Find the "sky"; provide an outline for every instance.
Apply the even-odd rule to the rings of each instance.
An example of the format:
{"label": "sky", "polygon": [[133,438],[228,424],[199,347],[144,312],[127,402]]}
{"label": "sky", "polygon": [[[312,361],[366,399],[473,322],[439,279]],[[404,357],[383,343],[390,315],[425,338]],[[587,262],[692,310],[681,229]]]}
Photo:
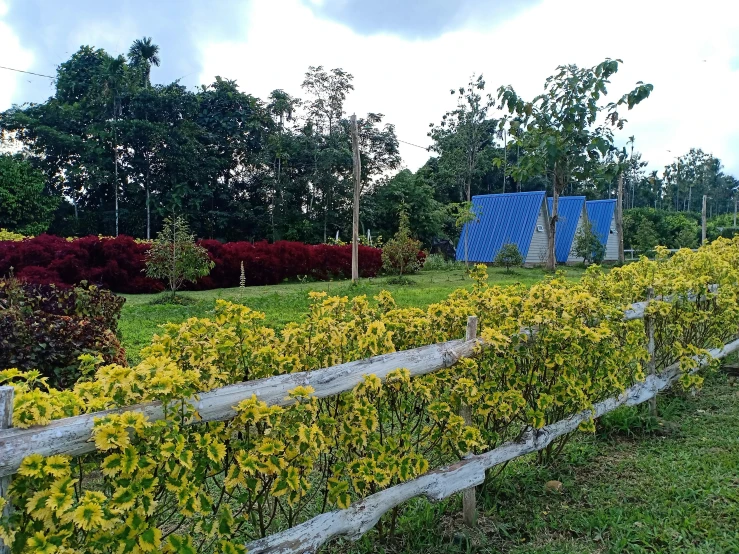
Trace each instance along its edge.
{"label": "sky", "polygon": [[[308,66],[340,67],[354,75],[354,90],[346,101],[347,113],[382,112],[402,141],[427,147],[429,124],[438,122],[456,103],[449,90],[466,84],[472,74],[483,74],[490,93],[502,85],[512,85],[521,96],[531,99],[543,89],[544,80],[561,64],[594,65],[608,57],[622,59],[624,63],[608,90],[615,99],[641,81],[654,84],[652,96],[627,114],[628,124],[616,137],[622,145],[632,134],[651,169],[659,169],[694,146],[721,158],[728,172],[739,178],[739,3],[733,0],[623,0],[617,4],[587,0],[201,0],[0,0],[0,65],[49,75],[82,44],[104,48],[112,54],[125,53],[134,39],[150,35],[160,45],[162,65],[152,70],[152,82],[167,83],[177,79],[188,88],[214,81],[216,75],[236,80],[243,91],[265,98],[278,87],[295,96],[303,96],[300,86]],[[0,69],[0,111],[16,103],[43,101],[53,93],[53,80]],[[416,170],[430,155],[423,149],[400,143],[405,167]]]}

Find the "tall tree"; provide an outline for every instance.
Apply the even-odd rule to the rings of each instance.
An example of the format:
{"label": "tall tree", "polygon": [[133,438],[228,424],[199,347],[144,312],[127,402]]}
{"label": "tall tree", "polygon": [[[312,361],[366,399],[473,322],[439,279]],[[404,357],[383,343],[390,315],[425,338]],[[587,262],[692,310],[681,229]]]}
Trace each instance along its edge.
{"label": "tall tree", "polygon": [[[488,120],[488,113],[496,103],[490,94],[485,94],[485,82],[482,75],[478,76],[473,75],[466,86],[451,90],[452,95],[457,94],[457,108],[446,113],[438,125],[431,124],[429,135],[434,142],[433,149],[442,155],[446,154],[446,160],[450,163],[452,172],[457,174],[463,188],[465,201],[471,203],[472,184],[481,160],[480,154],[494,139],[495,121]],[[465,234],[464,254],[466,265],[468,262],[468,253],[467,234]]]}
{"label": "tall tree", "polygon": [[[610,77],[618,72],[620,60],[607,59],[593,68],[580,68],[575,65],[559,66],[556,73],[545,81],[544,92],[529,102],[522,99],[511,86],[501,87],[498,93],[501,102],[508,108],[509,114],[501,124],[509,123],[512,135],[526,153],[520,169],[525,173],[547,173],[552,177],[553,207],[551,216],[547,268],[553,270],[556,264],[554,249],[559,196],[573,179],[585,180],[602,171],[604,158],[615,150],[613,128],[622,129],[626,121],[618,113],[619,108],[625,105],[629,110],[649,96],[653,88],[650,84],[638,82],[636,87],[614,102],[604,105],[599,102],[606,95]],[[620,163],[610,167],[620,170]],[[623,151],[619,161],[626,157]]]}
{"label": "tall tree", "polygon": [[144,37],[141,39],[135,39],[129,50],[128,55],[129,61],[133,67],[137,69],[141,72],[142,82],[143,86],[151,86],[150,78],[151,66],[159,66],[161,62],[159,55],[159,46],[154,44],[151,37]]}
{"label": "tall tree", "polygon": [[26,235],[35,235],[45,232],[48,228],[59,200],[50,194],[45,185],[45,179],[42,172],[33,168],[29,161],[23,159],[21,155],[0,154],[0,227]]}
{"label": "tall tree", "polygon": [[314,143],[314,180],[312,184],[313,194],[320,190],[323,207],[323,241],[328,238],[329,215],[335,208],[337,188],[341,187],[346,189],[349,176],[345,168],[350,167],[351,153],[346,126],[338,125],[344,114],[344,104],[347,94],[354,89],[352,82],[354,76],[339,67],[328,71],[321,66],[310,66],[301,87],[311,96],[306,105]]}

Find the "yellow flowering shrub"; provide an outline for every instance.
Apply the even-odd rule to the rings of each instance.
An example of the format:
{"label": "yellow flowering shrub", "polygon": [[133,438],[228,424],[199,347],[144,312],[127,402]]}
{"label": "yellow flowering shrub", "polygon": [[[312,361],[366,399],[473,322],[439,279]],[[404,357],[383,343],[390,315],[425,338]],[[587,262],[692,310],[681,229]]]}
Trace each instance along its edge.
{"label": "yellow flowering shrub", "polygon": [[[60,418],[151,401],[161,401],[165,418],[152,422],[135,410],[96,419],[92,437],[97,451],[80,457],[31,455],[13,478],[9,497],[16,510],[0,526],[0,536],[18,552],[244,552],[243,544],[417,476],[471,453],[478,453],[587,408],[644,378],[647,342],[643,320],[623,321],[623,309],[632,302],[646,300],[649,288],[658,299],[646,311],[655,328],[657,369],[680,361],[684,387],[701,385],[694,357],[736,335],[739,324],[739,240],[719,240],[695,252],[683,251],[604,272],[594,267],[576,284],[557,275],[529,288],[488,286],[484,266],[471,270],[474,285],[424,309],[398,307],[389,293],[351,299],[313,292],[307,318],[278,332],[266,325],[263,314],[219,299],[212,318],[192,318],[182,323],[164,325],[135,367],[102,364],[97,358],[84,357],[82,374],[89,376],[67,391],[50,389],[37,372],[0,371],[0,382],[15,385],[14,426],[43,425]],[[369,374],[351,391],[322,399],[306,384],[289,391],[287,406],[268,405],[254,396],[234,405],[235,417],[225,422],[201,422],[196,408],[199,393],[229,384],[318,368],[463,337],[468,315],[479,316],[479,334],[487,346],[475,356],[428,375],[412,377],[409,369],[397,368],[383,381]],[[557,441],[540,455],[544,461],[556,456],[565,441]],[[460,414],[461,406],[469,407],[470,424]],[[592,420],[581,427],[592,431]],[[715,293],[707,285],[719,284]]]}
{"label": "yellow flowering shrub", "polygon": [[13,232],[3,228],[0,228],[0,241],[20,241],[30,237],[25,236],[21,234]]}

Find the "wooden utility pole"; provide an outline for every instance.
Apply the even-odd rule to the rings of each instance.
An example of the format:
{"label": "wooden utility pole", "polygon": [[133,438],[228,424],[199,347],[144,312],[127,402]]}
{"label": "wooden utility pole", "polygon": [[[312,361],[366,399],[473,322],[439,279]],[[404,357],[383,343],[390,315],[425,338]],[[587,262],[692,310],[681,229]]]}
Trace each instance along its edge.
{"label": "wooden utility pole", "polygon": [[707,220],[706,222],[707,202],[707,195],[703,195],[702,206],[702,217],[701,240],[701,244],[706,244],[706,228]]}
{"label": "wooden utility pole", "polygon": [[737,203],[738,199],[736,195],[735,197],[734,202],[734,212],[733,223],[733,227],[736,228],[737,223]]}
{"label": "wooden utility pole", "polygon": [[619,173],[617,198],[616,215],[616,231],[618,235],[618,260],[621,265],[625,263],[623,232],[623,174]]}
{"label": "wooden utility pole", "polygon": [[359,143],[356,116],[354,113],[351,117],[351,130],[353,155],[354,185],[353,218],[352,247],[352,282],[357,283],[359,279],[358,260],[359,210],[361,179],[361,159],[359,149]]}

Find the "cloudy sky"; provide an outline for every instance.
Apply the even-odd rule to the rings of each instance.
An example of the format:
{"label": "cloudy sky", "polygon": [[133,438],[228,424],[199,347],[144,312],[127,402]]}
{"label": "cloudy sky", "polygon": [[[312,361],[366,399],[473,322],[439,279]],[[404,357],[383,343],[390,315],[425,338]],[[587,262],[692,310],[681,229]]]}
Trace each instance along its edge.
{"label": "cloudy sky", "polygon": [[[396,126],[400,140],[426,146],[428,126],[455,105],[448,89],[465,84],[472,73],[482,73],[491,91],[510,83],[523,96],[534,97],[558,64],[594,65],[607,57],[621,58],[625,63],[609,89],[615,98],[641,80],[654,84],[653,96],[629,114],[622,141],[632,134],[652,169],[660,169],[676,155],[696,146],[721,158],[729,172],[739,177],[739,3],[735,0],[623,0],[617,3],[583,0],[102,0],[0,0],[0,65],[53,76],[56,68],[83,43],[104,48],[113,54],[125,53],[133,39],[150,35],[161,48],[162,67],[152,70],[152,81],[166,83],[178,78],[188,87],[211,82],[216,75],[237,80],[243,90],[264,98],[277,87],[299,96],[303,75],[309,65],[344,68],[355,76],[355,90],[347,101],[348,113],[382,112]],[[45,100],[52,92],[52,80],[0,69],[0,111],[16,103]],[[424,150],[400,144],[405,164],[415,170],[429,156]]]}

